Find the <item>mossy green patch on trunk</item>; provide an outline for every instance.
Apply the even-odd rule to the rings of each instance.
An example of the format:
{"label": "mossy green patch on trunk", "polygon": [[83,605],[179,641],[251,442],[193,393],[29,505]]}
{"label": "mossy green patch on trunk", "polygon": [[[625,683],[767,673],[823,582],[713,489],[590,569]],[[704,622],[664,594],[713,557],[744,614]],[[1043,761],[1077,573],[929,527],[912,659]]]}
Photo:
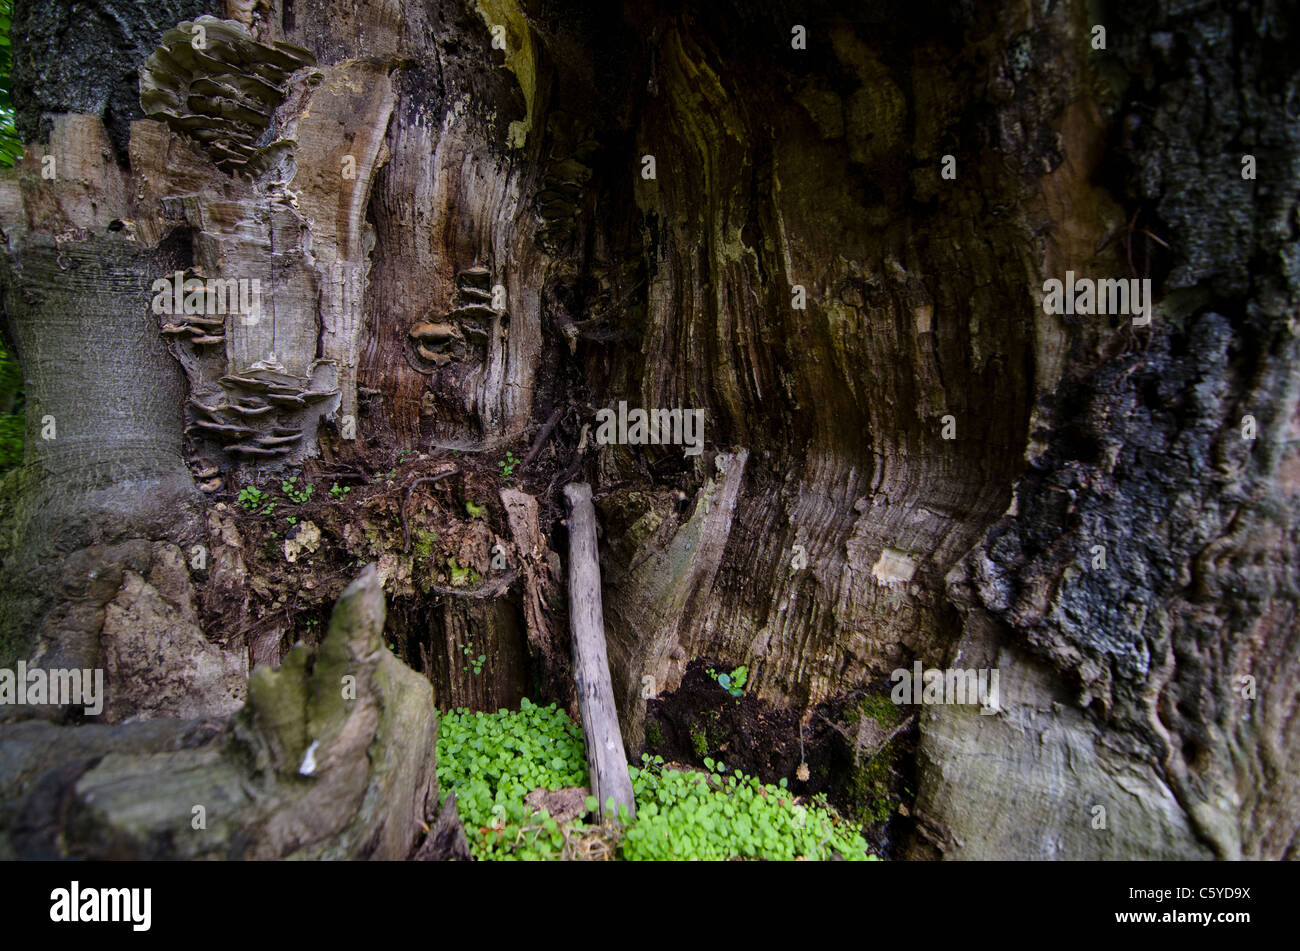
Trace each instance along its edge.
{"label": "mossy green patch on trunk", "polygon": [[[855,762],[848,780],[847,793],[853,816],[864,825],[888,820],[897,809],[897,797],[891,784],[899,754],[897,738],[891,736],[880,746],[874,749],[859,744],[855,749]],[[899,707],[886,697],[865,696],[845,711],[845,717],[851,728],[857,727],[858,744],[872,743],[871,737],[882,731],[888,736],[903,719]]]}

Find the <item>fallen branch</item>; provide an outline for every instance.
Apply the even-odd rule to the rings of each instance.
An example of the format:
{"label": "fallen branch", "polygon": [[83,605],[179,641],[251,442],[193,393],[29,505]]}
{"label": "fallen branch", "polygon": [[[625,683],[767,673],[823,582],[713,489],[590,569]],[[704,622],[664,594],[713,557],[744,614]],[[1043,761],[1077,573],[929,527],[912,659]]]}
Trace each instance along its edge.
{"label": "fallen branch", "polygon": [[426,589],[428,593],[448,595],[476,599],[486,599],[500,596],[505,593],[519,576],[518,571],[512,570],[506,575],[484,584],[477,588],[468,590],[460,588],[437,586],[430,586]]}
{"label": "fallen branch", "polygon": [[519,465],[520,470],[525,469],[537,456],[552,433],[564,413],[564,407],[557,407],[543,426],[535,440],[530,450]]}
{"label": "fallen branch", "polygon": [[596,534],[596,520],[590,485],[573,482],[565,487],[564,494],[568,510],[568,530],[570,550],[568,580],[570,624],[572,629],[574,670],[592,789],[602,821],[607,815],[606,801],[613,800],[612,818],[618,816],[620,807],[626,807],[629,818],[635,815],[635,803],[612,689],[605,638]]}

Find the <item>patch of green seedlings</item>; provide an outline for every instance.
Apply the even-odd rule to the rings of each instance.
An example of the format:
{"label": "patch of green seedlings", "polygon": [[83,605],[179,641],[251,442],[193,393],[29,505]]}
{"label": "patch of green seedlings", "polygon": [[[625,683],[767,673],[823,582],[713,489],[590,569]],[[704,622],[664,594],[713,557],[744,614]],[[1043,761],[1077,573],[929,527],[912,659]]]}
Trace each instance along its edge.
{"label": "patch of green seedlings", "polygon": [[332,486],[329,491],[330,496],[336,499],[341,499],[352,490],[350,486],[341,486],[336,481]]}
{"label": "patch of green seedlings", "polygon": [[294,475],[282,480],[281,487],[283,494],[293,502],[297,504],[304,504],[309,500],[314,491],[314,485],[308,481],[302,488],[297,485],[298,476]]}
{"label": "patch of green seedlings", "polygon": [[474,654],[474,645],[471,637],[466,637],[465,643],[462,649],[462,653],[467,658],[466,665],[461,668],[466,672],[472,671],[475,675],[481,674],[486,659],[485,655],[481,653],[476,656]]}
{"label": "patch of green seedlings", "polygon": [[505,458],[498,463],[501,473],[501,479],[506,480],[511,479],[515,470],[520,463],[520,460],[513,456],[512,452],[508,451]]}
{"label": "patch of green seedlings", "polygon": [[237,503],[248,512],[265,515],[273,513],[275,503],[270,499],[268,494],[263,492],[255,486],[250,486],[243,487],[237,497]]}
{"label": "patch of green seedlings", "polygon": [[476,504],[471,500],[466,500],[465,504],[466,510],[471,518],[481,518],[485,516],[487,510],[486,506]]}
{"label": "patch of green seedlings", "polygon": [[621,846],[624,860],[722,860],[734,858],[780,860],[841,858],[852,861],[877,858],[867,854],[867,845],[853,825],[837,815],[821,796],[809,804],[799,803],[783,778],[778,785],[767,784],[736,769],[728,776],[723,764],[705,758],[706,773],[665,769],[663,757],[642,755],[643,767],[630,769],[638,813]]}
{"label": "patch of green seedlings", "polygon": [[587,765],[581,732],[556,705],[538,706],[524,698],[518,712],[476,713],[463,708],[440,716],[437,745],[438,781],[443,791],[455,790],[458,811],[464,822],[471,850],[477,859],[542,859],[558,856],[564,841],[563,833],[549,815],[531,816],[524,802],[525,795],[538,788],[553,790],[587,783]]}
{"label": "patch of green seedlings", "polygon": [[743,694],[748,675],[747,667],[742,665],[736,668],[729,673],[719,673],[713,668],[708,668],[706,672],[722,687],[728,691],[734,698],[740,698]]}
{"label": "patch of green seedlings", "polygon": [[[618,857],[627,860],[684,859],[824,859],[837,856],[852,860],[874,859],[856,828],[837,814],[822,795],[805,804],[787,790],[785,779],[778,785],[765,784],[737,770],[728,776],[723,765],[706,758],[707,773],[666,768],[663,757],[645,754],[640,767],[629,767],[637,808],[636,819],[608,826],[618,838]],[[581,731],[553,704],[542,708],[524,699],[518,712],[475,713],[462,709],[441,716],[437,748],[439,784],[444,791],[455,790],[471,849],[478,859],[551,859],[560,857],[567,842],[596,828],[579,819],[560,825],[544,811],[532,812],[523,801],[528,792],[541,788],[552,790],[588,784],[588,774]],[[589,795],[585,807],[594,813],[597,801]]]}

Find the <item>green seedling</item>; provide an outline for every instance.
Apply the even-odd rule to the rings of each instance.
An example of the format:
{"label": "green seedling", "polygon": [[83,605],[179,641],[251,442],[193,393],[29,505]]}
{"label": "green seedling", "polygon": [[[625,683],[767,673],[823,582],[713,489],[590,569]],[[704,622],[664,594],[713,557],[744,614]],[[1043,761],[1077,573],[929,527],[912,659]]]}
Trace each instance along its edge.
{"label": "green seedling", "polygon": [[[637,808],[635,818],[620,808],[602,828],[589,825],[583,817],[559,824],[543,811],[533,811],[523,801],[531,791],[589,785],[582,733],[556,705],[541,707],[524,698],[518,711],[474,712],[461,708],[440,716],[437,746],[438,782],[443,791],[455,791],[471,850],[477,859],[549,859],[570,856],[569,844],[587,834],[608,835],[616,844],[618,858],[625,860],[825,859],[837,856],[853,860],[873,859],[857,829],[828,805],[823,795],[807,802],[794,796],[783,782],[772,786],[706,758],[704,773],[666,768],[663,756],[643,755],[640,766],[628,767]],[[589,818],[597,810],[597,797],[587,796],[584,805]]]}
{"label": "green seedling", "polygon": [[314,491],[314,485],[308,482],[301,489],[297,484],[297,475],[282,480],[281,488],[284,495],[296,504],[307,503]]}
{"label": "green seedling", "polygon": [[275,503],[269,500],[269,496],[254,486],[245,486],[237,496],[237,503],[248,512],[266,515],[273,512]]}
{"label": "green seedling", "polygon": [[748,674],[747,667],[742,665],[736,668],[730,673],[719,673],[712,668],[708,668],[706,672],[722,687],[728,691],[732,696],[737,698],[742,697]]}

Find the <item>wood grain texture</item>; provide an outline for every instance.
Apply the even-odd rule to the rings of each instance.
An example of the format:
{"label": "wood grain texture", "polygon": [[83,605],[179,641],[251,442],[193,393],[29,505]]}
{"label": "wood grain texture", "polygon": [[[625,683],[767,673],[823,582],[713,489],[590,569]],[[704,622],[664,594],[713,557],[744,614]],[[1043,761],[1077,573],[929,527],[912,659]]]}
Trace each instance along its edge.
{"label": "wood grain texture", "polygon": [[570,559],[568,581],[570,622],[573,638],[574,673],[589,765],[591,788],[598,801],[601,818],[606,815],[608,799],[614,799],[615,815],[619,806],[626,806],[630,814],[635,815],[635,804],[610,676],[605,638],[596,534],[596,517],[589,484],[572,482],[564,488],[568,517]]}

